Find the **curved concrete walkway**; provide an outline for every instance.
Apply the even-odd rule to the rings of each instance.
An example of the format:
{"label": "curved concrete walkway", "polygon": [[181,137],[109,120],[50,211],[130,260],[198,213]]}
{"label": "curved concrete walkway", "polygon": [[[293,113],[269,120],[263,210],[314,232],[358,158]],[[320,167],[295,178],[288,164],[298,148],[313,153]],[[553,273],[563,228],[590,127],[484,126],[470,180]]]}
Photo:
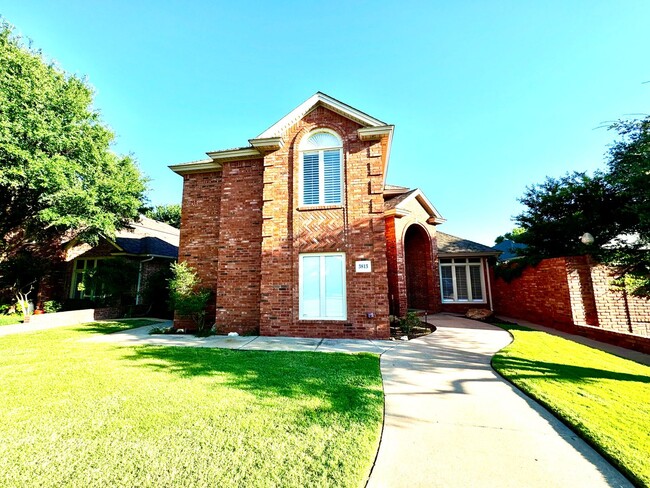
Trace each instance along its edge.
{"label": "curved concrete walkway", "polygon": [[386,402],[384,431],[375,465],[369,479],[368,487],[573,487],[632,487],[618,471],[543,408],[526,397],[494,372],[489,364],[492,355],[512,341],[509,333],[493,326],[452,316],[436,315],[429,320],[439,328],[429,336],[397,345],[383,354],[381,360]]}

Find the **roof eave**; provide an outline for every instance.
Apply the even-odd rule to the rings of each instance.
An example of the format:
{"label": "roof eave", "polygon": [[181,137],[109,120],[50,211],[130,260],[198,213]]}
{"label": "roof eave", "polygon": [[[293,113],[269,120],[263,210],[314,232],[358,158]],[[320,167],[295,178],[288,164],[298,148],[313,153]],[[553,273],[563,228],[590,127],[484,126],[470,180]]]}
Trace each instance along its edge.
{"label": "roof eave", "polygon": [[317,106],[321,105],[339,114],[356,122],[365,127],[377,127],[386,126],[385,122],[370,116],[354,108],[321,92],[317,92],[270,127],[257,136],[255,139],[264,139],[278,137],[282,135],[285,131]]}
{"label": "roof eave", "polygon": [[261,152],[269,152],[281,149],[283,147],[284,143],[281,137],[271,137],[267,138],[259,138],[249,139],[249,143],[250,143],[252,147]]}
{"label": "roof eave", "polygon": [[208,159],[210,160],[205,160],[188,163],[183,163],[175,165],[170,165],[169,168],[176,173],[180,175],[195,173],[208,172],[219,171],[222,169],[222,165],[212,159]]}
{"label": "roof eave", "polygon": [[481,257],[492,257],[492,256],[496,257],[502,253],[498,252],[484,252],[462,251],[455,252],[439,252],[438,254],[439,258],[451,258],[464,256]]}

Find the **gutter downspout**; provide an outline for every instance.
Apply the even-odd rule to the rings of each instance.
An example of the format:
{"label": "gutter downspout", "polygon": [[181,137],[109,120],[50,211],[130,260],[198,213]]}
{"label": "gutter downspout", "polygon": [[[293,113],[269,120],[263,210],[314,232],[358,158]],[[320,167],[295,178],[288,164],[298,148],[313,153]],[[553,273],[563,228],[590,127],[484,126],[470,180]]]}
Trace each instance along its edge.
{"label": "gutter downspout", "polygon": [[138,279],[136,291],[136,305],[140,305],[140,293],[141,285],[142,271],[142,267],[143,263],[151,261],[154,259],[154,256],[150,256],[150,257],[141,261],[140,260],[139,266]]}
{"label": "gutter downspout", "polygon": [[493,308],[492,295],[491,282],[489,268],[489,263],[487,258],[485,258],[487,279],[488,285],[489,301],[490,309],[493,313],[494,310]]}

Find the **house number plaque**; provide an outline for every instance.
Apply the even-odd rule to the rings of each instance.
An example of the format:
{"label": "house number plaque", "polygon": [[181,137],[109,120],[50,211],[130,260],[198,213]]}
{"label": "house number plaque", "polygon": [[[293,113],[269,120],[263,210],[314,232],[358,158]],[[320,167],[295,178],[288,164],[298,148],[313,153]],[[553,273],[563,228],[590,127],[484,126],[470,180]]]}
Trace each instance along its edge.
{"label": "house number plaque", "polygon": [[367,273],[371,272],[371,261],[369,260],[364,260],[362,261],[356,261],[355,264],[355,271],[359,273]]}

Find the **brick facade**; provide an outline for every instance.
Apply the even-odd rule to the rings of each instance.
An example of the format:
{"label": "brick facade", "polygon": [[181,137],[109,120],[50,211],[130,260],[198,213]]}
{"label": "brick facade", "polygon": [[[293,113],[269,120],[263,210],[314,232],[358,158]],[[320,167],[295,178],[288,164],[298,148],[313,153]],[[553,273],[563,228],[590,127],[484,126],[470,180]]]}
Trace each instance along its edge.
{"label": "brick facade", "polygon": [[[323,107],[318,107],[295,124],[283,136],[283,147],[257,160],[225,162],[221,171],[185,175],[184,184],[180,258],[197,269],[204,285],[215,290],[214,318],[221,332],[236,331],[240,333],[258,330],[261,334],[318,337],[387,338],[389,334],[388,321],[388,295],[385,229],[383,217],[383,188],[382,141],[361,141],[356,133],[360,125]],[[342,205],[300,209],[298,185],[300,174],[298,145],[301,139],[316,128],[327,128],[337,132],[343,141],[344,192]],[[346,259],[347,321],[299,320],[299,254],[316,252],[345,252]],[[356,260],[371,260],[373,273],[355,273]]]}
{"label": "brick facade", "polygon": [[494,307],[498,314],[521,319],[615,344],[638,349],[643,346],[648,353],[650,348],[650,300],[634,297],[611,288],[611,281],[614,275],[614,270],[603,265],[595,263],[587,256],[548,259],[541,261],[537,266],[524,269],[523,274],[508,283],[501,279],[494,280]]}
{"label": "brick facade", "polygon": [[[403,213],[394,217],[385,213],[385,174],[393,128],[320,93],[313,96],[314,104],[306,108],[307,101],[251,142],[249,147],[208,153],[211,159],[171,166],[184,180],[179,260],[187,262],[196,269],[204,285],[214,291],[208,318],[220,332],[258,332],[262,335],[343,338],[389,338],[389,314],[402,315],[411,307],[440,311],[440,290],[435,225],[444,221],[430,205],[414,200],[404,206]],[[345,254],[346,320],[301,320],[300,315],[300,254],[333,252]],[[339,205],[300,206],[301,155],[299,148],[302,141],[319,128],[337,133],[342,142],[342,200]],[[369,273],[355,272],[356,261],[370,261],[372,269]],[[191,324],[176,319],[176,327],[189,328]]]}

